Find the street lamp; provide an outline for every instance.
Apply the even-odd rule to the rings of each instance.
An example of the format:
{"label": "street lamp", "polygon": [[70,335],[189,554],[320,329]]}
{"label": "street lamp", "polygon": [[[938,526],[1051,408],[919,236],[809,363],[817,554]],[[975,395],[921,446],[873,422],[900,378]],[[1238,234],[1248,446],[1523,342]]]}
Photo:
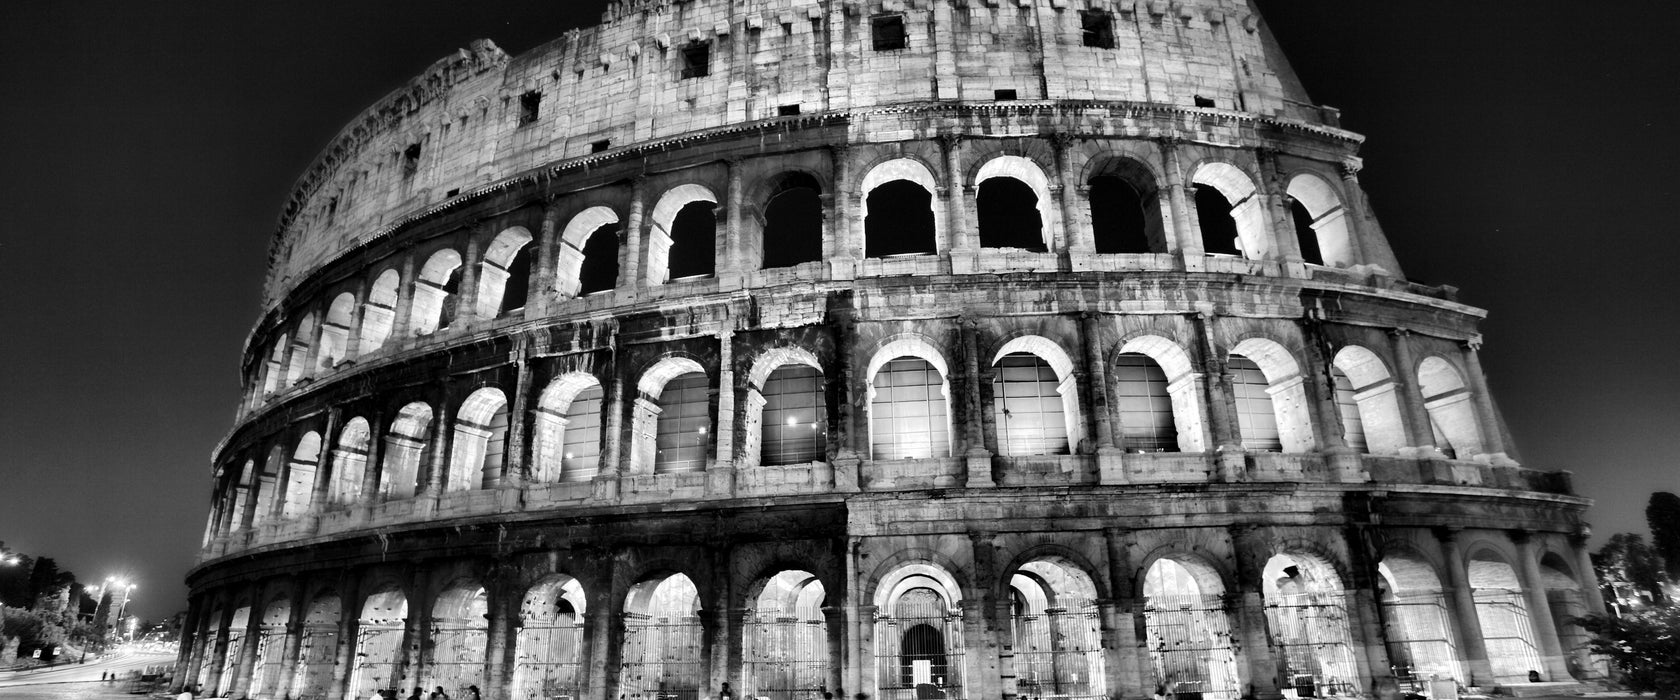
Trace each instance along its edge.
{"label": "street lamp", "polygon": [[133,591],[137,585],[114,577],[107,577],[107,584],[113,586],[122,591],[122,599],[117,613],[113,621],[120,625],[126,606],[130,599]]}

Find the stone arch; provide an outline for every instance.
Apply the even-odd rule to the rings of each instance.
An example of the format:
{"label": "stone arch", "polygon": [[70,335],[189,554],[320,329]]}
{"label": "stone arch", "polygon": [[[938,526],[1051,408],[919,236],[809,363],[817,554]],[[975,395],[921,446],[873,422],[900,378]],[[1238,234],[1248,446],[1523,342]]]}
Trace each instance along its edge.
{"label": "stone arch", "polygon": [[336,296],[329,306],[322,325],[320,346],[317,355],[316,372],[331,370],[348,357],[351,350],[348,346],[355,313],[356,301],[355,295],[350,292],[343,292]]}
{"label": "stone arch", "polygon": [[619,682],[621,693],[629,697],[654,697],[660,693],[676,694],[680,697],[695,697],[704,683],[701,673],[703,661],[711,652],[699,618],[703,598],[694,581],[681,572],[641,578],[627,593],[623,608],[625,629]]}
{"label": "stone arch", "polygon": [[464,399],[455,413],[451,460],[444,491],[458,491],[490,487],[499,481],[505,462],[509,422],[507,397],[500,388],[486,385],[474,391]]}
{"label": "stone arch", "polygon": [[284,364],[285,354],[290,345],[290,335],[283,331],[275,340],[270,349],[268,358],[263,367],[263,399],[290,387],[285,381],[286,368]]}
{"label": "stone arch", "polygon": [[1091,223],[1094,251],[1100,254],[1127,253],[1170,253],[1176,248],[1166,224],[1170,217],[1170,208],[1160,195],[1159,183],[1163,180],[1152,165],[1129,154],[1102,152],[1092,156],[1086,163],[1080,178]]}
{"label": "stone arch", "polygon": [[[1072,360],[1058,343],[1039,335],[1022,335],[1009,340],[999,347],[991,362],[995,375],[993,400],[1000,454],[1017,455],[1040,454],[1066,454],[1079,444],[1083,436],[1083,421]],[[1063,424],[1059,435],[1052,435],[1050,431],[1027,429],[1028,433],[1045,433],[1041,435],[1021,435],[1025,440],[1013,439],[1021,430],[1012,424],[1012,417],[1051,418],[1039,415],[1037,404],[1047,388],[1053,390],[1060,400],[1060,419]],[[1048,387],[1041,381],[1042,373],[1028,375],[1037,369],[1030,364],[1018,362],[1008,367],[1002,366],[1010,356],[1023,354],[1039,358],[1054,374],[1054,387]],[[1015,401],[1012,394],[1025,390],[1025,401]],[[1055,445],[1054,436],[1065,440],[1065,444]],[[1022,408],[1015,408],[1016,403],[1022,404]]]}
{"label": "stone arch", "polygon": [[[1151,384],[1147,363],[1132,362],[1137,367],[1129,371],[1121,366],[1124,355],[1143,355],[1155,364],[1164,380],[1164,391],[1171,408],[1171,425],[1179,452],[1200,452],[1207,449],[1206,431],[1202,414],[1196,375],[1189,355],[1179,343],[1162,335],[1143,333],[1126,338],[1110,360],[1110,371],[1123,400],[1130,398],[1158,404],[1160,389]],[[1139,415],[1135,422],[1140,424],[1132,433],[1146,446],[1153,447],[1161,441],[1163,431],[1158,418]],[[1120,439],[1124,448],[1130,429],[1127,422],[1125,406],[1121,406]],[[1128,380],[1134,385],[1129,389],[1120,385],[1122,380]]]}
{"label": "stone arch", "polygon": [[[705,468],[713,432],[710,419],[709,377],[704,367],[691,357],[669,354],[652,364],[637,381],[638,395],[634,402],[632,423],[631,464],[637,473],[656,473],[663,470],[692,471]],[[682,381],[676,396],[665,396],[666,388],[674,381]]]}
{"label": "stone arch", "polygon": [[826,452],[827,413],[823,368],[812,352],[800,346],[776,346],[765,351],[755,358],[747,374],[746,404],[742,407],[745,429],[739,459],[746,466],[794,464],[821,460]]}
{"label": "stone arch", "polygon": [[[1295,226],[1302,243],[1303,258],[1308,262],[1334,267],[1347,267],[1356,263],[1356,246],[1341,196],[1331,184],[1317,174],[1304,172],[1295,175],[1290,179],[1285,194],[1292,199],[1292,215],[1295,219]],[[1318,260],[1309,259],[1308,251],[1318,252]],[[1303,213],[1307,216],[1305,222],[1299,218]]]}
{"label": "stone arch", "polygon": [[1519,575],[1511,563],[1517,556],[1502,546],[1496,546],[1484,540],[1471,545],[1466,552],[1466,572],[1492,673],[1497,681],[1508,683],[1527,682],[1530,670],[1546,674],[1533,624],[1533,620]]}
{"label": "stone arch", "polygon": [[822,260],[825,226],[824,185],[819,175],[802,169],[788,169],[761,179],[753,188],[751,214],[754,225],[743,232],[743,256],[755,268],[778,268]]}
{"label": "stone arch", "polygon": [[[981,247],[1012,247],[1043,252],[1053,247],[1053,232],[1056,221],[1049,180],[1040,166],[1030,159],[1015,155],[997,155],[980,164],[972,177],[976,193],[977,229]],[[1019,200],[1025,199],[1007,189],[988,191],[988,181],[1009,180],[1034,198],[1033,206],[1037,227],[1036,234],[1013,235],[1015,231],[999,230],[1005,226],[1030,229],[1030,219],[1021,212],[1009,211],[1020,202],[999,201],[996,206],[986,198],[991,197]]]}
{"label": "stone arch", "polygon": [[369,587],[373,590],[365,597],[358,619],[350,687],[352,697],[371,697],[376,690],[396,687],[404,679],[399,676],[404,650],[403,643],[404,629],[410,614],[408,598],[401,586],[393,582],[376,582]]}
{"label": "stone arch", "polygon": [[1266,562],[1262,575],[1262,584],[1271,639],[1286,670],[1284,677],[1298,688],[1310,683],[1316,693],[1325,688],[1335,694],[1361,693],[1361,673],[1353,648],[1352,622],[1347,602],[1345,579],[1338,570],[1334,559],[1306,548],[1286,544]]}
{"label": "stone arch", "polygon": [[259,697],[272,694],[277,688],[285,672],[283,649],[287,639],[287,627],[291,621],[293,603],[284,592],[276,592],[269,598],[269,602],[263,607],[259,622],[255,661],[252,668],[250,684],[247,692],[250,696]]}
{"label": "stone arch", "polygon": [[379,484],[380,494],[384,499],[412,498],[418,491],[419,468],[431,445],[431,425],[436,416],[430,404],[420,401],[414,401],[402,406],[396,413],[386,432]]}
{"label": "stone arch", "polygon": [[426,656],[421,670],[425,679],[421,687],[465,688],[469,685],[483,686],[488,644],[488,597],[484,586],[476,579],[464,577],[447,584],[434,600],[431,611],[432,620],[428,642],[422,649]]}
{"label": "stone arch", "polygon": [[[866,172],[860,183],[860,204],[858,218],[862,223],[866,257],[882,257],[913,254],[934,254],[946,248],[942,211],[933,203],[940,188],[932,170],[920,160],[909,157],[898,157],[877,163]],[[924,194],[927,202],[925,212],[917,208]],[[894,231],[889,235],[884,229],[890,217]],[[881,190],[880,201],[874,201],[877,190]],[[871,217],[872,202],[878,211]],[[871,236],[872,224],[879,229]]]}
{"label": "stone arch", "polygon": [[306,514],[311,510],[316,472],[321,467],[322,447],[322,438],[318,432],[311,430],[300,436],[292,452],[286,473],[285,500],[282,510],[282,518],[295,518]]}
{"label": "stone arch", "polygon": [[1386,365],[1378,355],[1363,346],[1347,345],[1338,350],[1331,361],[1336,404],[1341,413],[1344,430],[1344,441],[1349,447],[1376,455],[1396,455],[1404,445],[1405,436],[1395,383]]}
{"label": "stone arch", "polygon": [[1228,698],[1243,688],[1246,679],[1235,653],[1232,612],[1226,604],[1226,574],[1207,558],[1172,545],[1163,545],[1144,558],[1138,589],[1143,596],[1144,642],[1148,648],[1155,685],[1164,689],[1177,689]]}
{"label": "stone arch", "polygon": [[1452,457],[1460,459],[1471,459],[1485,452],[1483,439],[1470,389],[1463,379],[1463,375],[1452,363],[1438,355],[1431,355],[1420,361],[1417,370],[1417,381],[1438,447]]}
{"label": "stone arch", "polygon": [[584,637],[587,595],[579,581],[571,576],[555,573],[544,577],[529,588],[523,597],[515,643],[515,665],[512,682],[514,697],[528,698],[565,696],[578,697],[583,688],[583,648],[587,641]]}
{"label": "stone arch", "polygon": [[329,502],[340,505],[353,503],[361,499],[371,445],[371,428],[367,419],[357,416],[348,420],[339,434],[332,460],[332,485],[329,495]]}
{"label": "stone arch", "polygon": [[413,284],[412,310],[409,327],[417,335],[427,335],[450,325],[455,318],[459,295],[462,259],[460,254],[451,248],[443,248],[433,253],[421,267]]}
{"label": "stone arch", "polygon": [[294,327],[285,376],[285,386],[290,387],[305,377],[310,375],[309,356],[316,330],[316,315],[312,312],[305,314]]}
{"label": "stone arch", "polygon": [[588,372],[570,371],[556,377],[543,389],[534,416],[534,435],[532,441],[533,478],[540,483],[567,481],[585,481],[593,478],[599,471],[603,400],[603,390],[598,378]]}
{"label": "stone arch", "polygon": [[[567,223],[561,232],[554,288],[565,299],[616,287],[618,269],[617,254],[619,247],[616,232],[621,219],[611,207],[597,205],[577,213]],[[612,284],[592,279],[586,280],[587,272],[601,267],[600,277],[606,277],[604,268],[609,261],[604,258],[597,260],[596,256],[605,256],[609,250]],[[596,244],[597,235],[613,235],[611,249]]]}
{"label": "stone arch", "polygon": [[756,578],[749,587],[745,601],[746,614],[741,628],[743,697],[783,695],[796,689],[826,688],[832,686],[830,663],[828,617],[823,608],[834,603],[820,577],[803,569],[783,569],[770,575]]}
{"label": "stone arch", "polygon": [[[874,459],[906,459],[950,456],[955,450],[955,435],[951,420],[951,394],[948,365],[939,350],[925,336],[906,334],[887,340],[880,345],[869,361],[866,375],[868,383],[866,396],[870,429],[871,454]],[[924,374],[929,367],[938,374],[937,384]],[[900,413],[913,416],[911,420],[897,421]],[[911,358],[911,362],[900,362],[901,358]],[[930,395],[936,388],[939,396]],[[884,394],[880,389],[892,389]]]}
{"label": "stone arch", "polygon": [[401,275],[396,268],[388,268],[378,275],[369,290],[368,298],[363,308],[359,346],[357,350],[358,355],[365,355],[375,351],[382,347],[394,329],[395,314],[401,282]]}
{"label": "stone arch", "polygon": [[1547,548],[1540,552],[1538,566],[1541,585],[1560,648],[1573,664],[1569,669],[1573,674],[1578,669],[1587,669],[1592,662],[1588,653],[1591,636],[1576,620],[1592,613],[1583,595],[1583,588],[1568,557]]}
{"label": "stone arch", "polygon": [[[1246,420],[1263,415],[1258,405],[1245,413],[1242,401],[1270,403],[1276,426],[1278,443],[1284,453],[1308,452],[1314,448],[1314,439],[1304,382],[1299,363],[1288,349],[1276,341],[1258,337],[1249,337],[1237,343],[1230,351],[1235,369],[1241,369],[1234,359],[1243,358],[1252,362],[1265,379],[1264,395],[1237,396],[1240,431],[1245,433],[1257,425]],[[1244,434],[1243,445],[1251,449],[1267,449],[1263,443]],[[1242,381],[1241,376],[1233,376],[1233,387]]]}
{"label": "stone arch", "polygon": [[1018,691],[1022,696],[1059,696],[1108,697],[1102,639],[1102,623],[1096,600],[1103,598],[1089,572],[1078,564],[1060,556],[1040,554],[1014,567],[1006,590],[1012,603],[1010,622],[1013,640]]}
{"label": "stone arch", "polygon": [[1458,662],[1458,653],[1453,636],[1453,610],[1444,590],[1437,566],[1421,553],[1409,548],[1390,547],[1377,564],[1380,582],[1379,603],[1383,612],[1384,634],[1391,661],[1398,669],[1420,678],[1436,676],[1464,681],[1468,680]]}
{"label": "stone arch", "polygon": [[294,697],[324,697],[331,685],[337,661],[340,623],[343,615],[343,602],[337,591],[329,586],[316,592],[311,598],[298,635],[298,652],[290,691]]}
{"label": "stone arch", "polygon": [[[676,231],[679,216],[691,205],[709,205],[716,208],[719,200],[712,190],[702,185],[687,183],[672,188],[663,193],[652,210],[646,257],[648,264],[645,280],[650,286],[663,284],[672,280],[671,251],[680,245],[698,245],[701,236],[690,240],[687,231]],[[685,255],[712,261],[710,265],[700,264],[700,269],[715,270],[715,249],[679,251]],[[714,237],[716,225],[715,218],[712,223]]]}
{"label": "stone arch", "polygon": [[503,314],[525,306],[532,272],[531,244],[534,236],[523,226],[513,226],[499,233],[484,251],[478,277],[476,295],[477,315],[482,318],[495,318]]}
{"label": "stone arch", "polygon": [[[1252,177],[1238,166],[1222,161],[1206,161],[1195,169],[1191,183],[1197,187],[1197,214],[1203,228],[1204,248],[1209,252],[1229,251],[1233,249],[1248,259],[1267,259],[1273,257],[1274,247],[1267,234],[1265,208]],[[1229,214],[1237,238],[1227,246],[1225,240],[1211,241],[1206,238],[1214,231],[1209,216]],[[1217,193],[1230,208],[1225,212],[1217,212],[1210,208],[1211,204],[1204,201],[1203,187]]]}

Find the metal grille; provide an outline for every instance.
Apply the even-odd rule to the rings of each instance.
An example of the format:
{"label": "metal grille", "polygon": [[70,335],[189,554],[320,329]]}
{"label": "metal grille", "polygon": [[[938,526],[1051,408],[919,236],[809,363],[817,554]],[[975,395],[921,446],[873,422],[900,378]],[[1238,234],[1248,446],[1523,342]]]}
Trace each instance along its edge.
{"label": "metal grille", "polygon": [[1473,594],[1488,658],[1496,680],[1526,682],[1528,671],[1543,669],[1534,641],[1529,612],[1520,591],[1507,589],[1478,589]]}
{"label": "metal grille", "polygon": [[1125,449],[1143,451],[1178,451],[1178,445],[1171,401],[1164,372],[1153,359],[1139,353],[1127,353],[1118,356],[1114,364],[1117,400],[1123,445]]}
{"label": "metal grille", "polygon": [[1063,399],[1058,389],[1060,383],[1053,368],[1039,356],[1027,353],[1016,353],[1005,357],[998,362],[993,387],[995,401],[994,410],[1000,453],[1009,455],[1067,454],[1069,445]]}
{"label": "metal grille", "polygon": [[826,416],[821,373],[817,369],[801,365],[790,365],[776,369],[764,383],[762,394],[765,401],[762,411],[762,464],[769,466],[801,463],[822,460],[825,452]]}
{"label": "metal grille", "polygon": [[514,697],[520,700],[553,700],[557,698],[577,698],[582,692],[580,653],[583,641],[583,627],[575,622],[526,622],[518,634],[516,660],[514,675]]}
{"label": "metal grille", "polygon": [[1041,614],[1018,614],[1013,617],[1015,670],[1018,696],[1028,698],[1058,698],[1089,699],[1106,698],[1099,615],[1094,604],[1085,603],[1076,610],[1050,609]]}
{"label": "metal grille", "polygon": [[743,624],[744,657],[745,661],[743,694],[749,697],[767,697],[773,700],[787,700],[819,698],[826,687],[829,663],[826,627],[821,619],[804,620],[795,618],[762,616],[750,619]]}
{"label": "metal grille", "polygon": [[1286,666],[1285,677],[1301,697],[1314,697],[1327,694],[1349,695],[1359,691],[1357,669],[1353,659],[1345,601],[1340,590],[1274,596],[1267,601],[1266,610],[1274,642]]}
{"label": "metal grille", "polygon": [[338,636],[337,625],[323,624],[305,626],[300,641],[298,661],[293,682],[292,697],[296,700],[321,700],[325,698],[331,683],[336,660]]}
{"label": "metal grille", "polygon": [[[964,698],[962,686],[963,626],[960,615],[942,608],[937,598],[929,594],[928,601],[900,601],[897,617],[878,617],[875,631],[878,693],[880,700],[925,700],[935,698]],[[905,595],[908,600],[914,591]]]}
{"label": "metal grille", "polygon": [[701,681],[702,628],[697,619],[650,618],[626,612],[620,691],[625,700],[697,700]]}
{"label": "metal grille", "polygon": [[227,697],[231,696],[234,679],[242,659],[244,631],[240,630],[230,630],[227,637],[227,642],[217,691],[217,695]]}
{"label": "metal grille", "polygon": [[1231,377],[1233,397],[1237,409],[1242,446],[1251,450],[1270,451],[1281,451],[1281,441],[1272,397],[1268,391],[1269,383],[1262,371],[1253,361],[1238,355],[1229,355],[1228,368]]}
{"label": "metal grille", "polygon": [[873,380],[874,395],[871,405],[871,436],[872,454],[875,459],[907,459],[950,456],[950,438],[943,378],[935,367],[921,358],[903,357],[888,362],[878,371]]}
{"label": "metal grille", "polygon": [[1186,700],[1235,700],[1240,694],[1237,665],[1233,648],[1229,609],[1221,596],[1176,595],[1149,597],[1144,610],[1148,647],[1156,684],[1186,695]]}
{"label": "metal grille", "polygon": [[482,625],[444,623],[433,625],[430,634],[432,649],[430,657],[425,665],[426,687],[441,686],[453,696],[459,696],[468,685],[484,685],[483,679],[488,638],[486,627]]}
{"label": "metal grille", "polygon": [[402,625],[378,625],[364,622],[358,632],[355,662],[351,684],[353,698],[367,698],[380,689],[397,689],[399,679],[395,676],[401,660],[403,631]]}
{"label": "metal grille", "polygon": [[263,625],[259,631],[255,669],[250,695],[267,695],[276,689],[282,672],[282,650],[285,639],[285,628],[281,626]]}
{"label": "metal grille", "polygon": [[1465,680],[1458,667],[1456,651],[1450,637],[1450,612],[1444,596],[1439,591],[1418,595],[1409,595],[1383,601],[1381,605],[1390,659],[1398,677],[1426,678],[1432,675],[1459,680]]}
{"label": "metal grille", "polygon": [[659,405],[661,410],[657,420],[657,453],[654,466],[656,473],[671,473],[696,471],[705,469],[710,425],[710,401],[707,375],[696,372],[680,376],[669,381],[661,391]]}
{"label": "metal grille", "polygon": [[596,476],[599,470],[601,421],[603,394],[599,384],[594,384],[578,393],[568,407],[566,415],[567,423],[563,439],[560,480],[567,482],[588,481]]}

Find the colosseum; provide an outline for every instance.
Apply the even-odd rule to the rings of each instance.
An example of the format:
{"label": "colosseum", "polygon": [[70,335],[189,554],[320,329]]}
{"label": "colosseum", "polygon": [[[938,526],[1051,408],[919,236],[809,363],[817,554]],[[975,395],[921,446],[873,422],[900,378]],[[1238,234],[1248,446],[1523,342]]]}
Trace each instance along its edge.
{"label": "colosseum", "polygon": [[236,425],[213,455],[213,498],[176,677],[220,698],[341,700],[440,687],[456,698],[548,700],[1147,698],[1218,700],[1362,696],[1570,681],[1591,671],[1573,615],[1603,609],[1585,549],[1587,500],[1572,494],[1568,473],[1523,469],[1477,360],[1483,311],[1456,301],[1454,288],[1407,281],[1359,184],[1361,138],[1309,98],[1250,0],[618,0],[599,22],[512,57],[484,39],[445,57],[349,122],[294,185],[273,238],[260,318],[247,340]]}

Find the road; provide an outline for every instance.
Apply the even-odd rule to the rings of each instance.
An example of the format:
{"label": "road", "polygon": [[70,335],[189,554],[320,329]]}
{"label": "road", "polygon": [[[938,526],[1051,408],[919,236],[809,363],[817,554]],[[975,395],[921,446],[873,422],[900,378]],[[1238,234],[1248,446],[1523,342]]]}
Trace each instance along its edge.
{"label": "road", "polygon": [[101,674],[123,675],[146,667],[173,663],[176,655],[169,653],[123,651],[116,652],[96,661],[27,673],[0,673],[0,700],[113,700],[119,698],[132,699],[138,697],[126,693],[127,683],[100,683]]}

